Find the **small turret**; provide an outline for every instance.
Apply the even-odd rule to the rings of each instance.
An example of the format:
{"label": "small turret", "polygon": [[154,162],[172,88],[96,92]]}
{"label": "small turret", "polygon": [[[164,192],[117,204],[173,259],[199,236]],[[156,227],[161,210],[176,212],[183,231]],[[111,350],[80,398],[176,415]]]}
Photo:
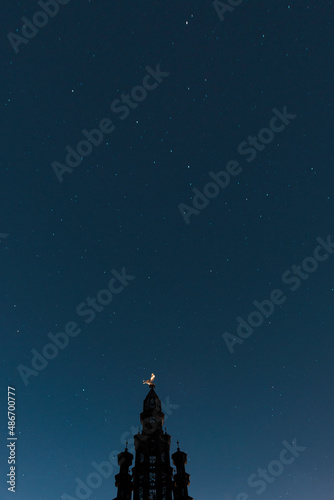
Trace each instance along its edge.
{"label": "small turret", "polygon": [[133,488],[132,477],[130,473],[129,474],[129,469],[132,465],[133,455],[127,451],[127,444],[125,450],[125,451],[118,454],[118,463],[120,467],[120,471],[115,477],[115,486],[118,488],[116,500],[122,499],[123,500],[131,500],[131,496]]}
{"label": "small turret", "polygon": [[176,472],[173,478],[173,486],[174,500],[193,500],[192,497],[188,496],[188,487],[190,483],[190,475],[185,472],[185,464],[187,464],[187,454],[181,451],[180,452],[179,444],[177,441],[177,450],[172,456],[173,463],[176,468]]}

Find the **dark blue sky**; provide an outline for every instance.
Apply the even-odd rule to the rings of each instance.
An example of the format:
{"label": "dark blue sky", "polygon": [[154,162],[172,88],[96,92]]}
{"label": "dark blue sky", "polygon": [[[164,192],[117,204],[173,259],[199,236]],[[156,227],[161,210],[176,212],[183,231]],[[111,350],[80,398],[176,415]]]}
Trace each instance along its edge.
{"label": "dark blue sky", "polygon": [[[76,477],[84,481],[95,470],[92,464],[109,460],[136,431],[147,387],[141,381],[156,373],[156,391],[168,411],[166,425],[175,452],[177,439],[188,454],[189,494],[196,500],[333,500],[333,372],[334,214],[333,180],[333,1],[242,1],[218,2],[216,11],[212,2],[74,0],[48,4],[50,15],[35,15],[43,10],[37,1],[26,0],[2,6],[1,165],[1,205],[0,250],[2,304],[0,321],[3,374],[2,401],[1,498],[12,498],[7,490],[7,385],[16,388],[16,500],[55,500],[76,498]],[[86,497],[92,500],[110,500],[115,497],[114,472]],[[281,455],[293,443],[304,450]]]}

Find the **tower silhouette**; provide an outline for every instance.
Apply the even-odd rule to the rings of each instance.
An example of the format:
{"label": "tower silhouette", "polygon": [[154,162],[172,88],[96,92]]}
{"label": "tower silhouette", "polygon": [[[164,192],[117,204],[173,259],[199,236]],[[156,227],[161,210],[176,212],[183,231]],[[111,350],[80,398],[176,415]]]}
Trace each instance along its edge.
{"label": "tower silhouette", "polygon": [[149,391],[143,403],[143,410],[140,415],[142,431],[134,436],[135,450],[135,463],[131,474],[130,469],[134,457],[127,449],[118,455],[118,463],[121,471],[115,476],[115,485],[117,489],[117,497],[113,500],[194,500],[188,495],[189,475],[184,471],[188,456],[177,447],[177,451],[171,456],[176,469],[175,473],[170,463],[170,448],[171,436],[163,431],[164,415],[161,409],[161,402],[155,391],[155,384],[153,384],[154,375],[152,373],[151,380],[144,382],[149,385]]}

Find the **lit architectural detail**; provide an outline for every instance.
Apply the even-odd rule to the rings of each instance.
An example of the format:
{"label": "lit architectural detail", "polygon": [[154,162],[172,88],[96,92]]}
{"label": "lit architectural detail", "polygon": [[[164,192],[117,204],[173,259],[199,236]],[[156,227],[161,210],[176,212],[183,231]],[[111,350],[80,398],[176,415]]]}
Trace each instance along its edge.
{"label": "lit architectural detail", "polygon": [[170,448],[171,436],[163,430],[164,414],[161,410],[161,402],[155,391],[153,381],[155,377],[153,373],[150,379],[143,382],[148,384],[150,389],[143,403],[143,410],[140,416],[142,431],[134,436],[135,446],[135,464],[130,473],[133,456],[127,449],[118,455],[118,463],[121,471],[115,477],[115,484],[117,488],[117,497],[113,500],[194,500],[188,495],[189,475],[184,471],[188,456],[177,447],[177,451],[172,456],[173,464],[176,468],[175,473],[170,463]]}

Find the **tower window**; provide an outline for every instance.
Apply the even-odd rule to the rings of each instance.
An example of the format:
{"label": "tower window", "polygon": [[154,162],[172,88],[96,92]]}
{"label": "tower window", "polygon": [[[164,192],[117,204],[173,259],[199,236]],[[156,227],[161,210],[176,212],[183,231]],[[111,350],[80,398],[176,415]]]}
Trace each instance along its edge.
{"label": "tower window", "polygon": [[149,475],[149,480],[150,484],[153,484],[154,486],[156,479],[156,474],[154,472],[150,472]]}
{"label": "tower window", "polygon": [[154,464],[156,461],[156,456],[150,456],[149,458],[149,462],[150,464]]}

